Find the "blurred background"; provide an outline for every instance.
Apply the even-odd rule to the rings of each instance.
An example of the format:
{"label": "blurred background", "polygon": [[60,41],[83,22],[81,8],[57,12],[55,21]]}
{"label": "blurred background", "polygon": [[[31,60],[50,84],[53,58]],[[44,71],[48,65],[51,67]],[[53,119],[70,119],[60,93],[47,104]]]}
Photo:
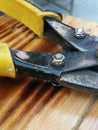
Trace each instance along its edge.
{"label": "blurred background", "polygon": [[48,9],[58,11],[62,13],[67,13],[67,14],[75,16],[81,18],[96,22],[98,22],[98,13],[97,15],[98,11],[98,0],[53,0],[55,1],[51,0],[32,0],[34,1],[42,7],[46,9]]}
{"label": "blurred background", "polygon": [[57,11],[61,13],[65,13],[71,15],[81,18],[92,21],[97,22],[98,22],[98,17],[97,13],[98,9],[98,0],[53,0],[55,1],[51,0],[27,0],[32,2],[33,1],[35,2],[44,9],[52,10]]}

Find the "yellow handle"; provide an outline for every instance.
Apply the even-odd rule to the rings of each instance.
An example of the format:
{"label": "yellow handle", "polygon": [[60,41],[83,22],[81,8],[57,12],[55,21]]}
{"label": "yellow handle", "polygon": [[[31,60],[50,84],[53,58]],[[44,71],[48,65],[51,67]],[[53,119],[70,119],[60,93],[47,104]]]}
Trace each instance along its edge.
{"label": "yellow handle", "polygon": [[0,76],[9,77],[15,78],[16,75],[14,66],[11,54],[7,45],[8,44],[2,43],[0,43]]}
{"label": "yellow handle", "polygon": [[57,18],[55,19],[61,20],[60,16],[55,13],[51,12],[43,12],[35,6],[28,2],[29,1],[31,0],[0,0],[0,10],[11,16],[15,18],[23,23],[32,30],[39,36],[41,37],[43,36],[44,28],[44,22],[43,17],[47,16],[48,17]]}

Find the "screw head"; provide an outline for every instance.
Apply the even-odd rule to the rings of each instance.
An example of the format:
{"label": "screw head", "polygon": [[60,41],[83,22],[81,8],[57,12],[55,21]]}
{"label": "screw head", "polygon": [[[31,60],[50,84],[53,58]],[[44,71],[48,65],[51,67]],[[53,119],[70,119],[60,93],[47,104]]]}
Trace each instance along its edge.
{"label": "screw head", "polygon": [[52,64],[57,67],[60,67],[64,65],[65,63],[65,56],[63,54],[59,53],[55,54],[54,54],[52,58],[54,58],[52,60]]}
{"label": "screw head", "polygon": [[86,37],[85,32],[83,28],[76,28],[74,34],[75,37],[79,39],[81,39],[85,37],[85,35]]}

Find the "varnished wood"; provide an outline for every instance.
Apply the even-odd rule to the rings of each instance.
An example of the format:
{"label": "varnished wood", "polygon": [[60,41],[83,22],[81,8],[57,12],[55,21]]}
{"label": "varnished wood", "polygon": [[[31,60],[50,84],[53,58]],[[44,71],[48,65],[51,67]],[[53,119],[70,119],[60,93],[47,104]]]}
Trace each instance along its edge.
{"label": "varnished wood", "polygon": [[91,110],[90,108],[90,111],[86,117],[83,121],[82,124],[81,124],[79,129],[81,130],[85,128],[87,130],[98,130],[98,95],[97,97],[96,95],[94,104],[92,108]]}
{"label": "varnished wood", "polygon": [[[90,129],[89,120],[93,126],[94,121],[91,121],[96,118],[96,123],[97,121],[97,102],[94,106],[95,101],[96,103],[97,97],[93,94],[80,92],[69,89],[65,86],[66,87],[57,87],[53,86],[49,83],[47,83],[35,80],[33,77],[25,77],[22,75],[16,77],[16,79],[4,78],[0,77],[0,130],[70,130],[74,130],[80,128],[81,130],[85,130]],[[60,48],[56,43],[47,37],[39,38],[30,30],[22,24],[16,20],[8,16],[4,16],[0,17],[0,42],[6,42],[10,48],[31,51],[44,52],[57,52],[61,49]],[[87,32],[93,35],[95,34],[98,35],[98,25],[95,23],[90,22],[69,16],[65,15],[63,17],[63,22],[71,26],[76,27],[84,27],[86,31]],[[87,123],[85,127],[85,119]],[[98,124],[95,124],[97,129]],[[92,114],[93,112],[93,116],[91,116]],[[89,115],[87,114],[90,113]],[[89,119],[90,116],[90,121]]]}

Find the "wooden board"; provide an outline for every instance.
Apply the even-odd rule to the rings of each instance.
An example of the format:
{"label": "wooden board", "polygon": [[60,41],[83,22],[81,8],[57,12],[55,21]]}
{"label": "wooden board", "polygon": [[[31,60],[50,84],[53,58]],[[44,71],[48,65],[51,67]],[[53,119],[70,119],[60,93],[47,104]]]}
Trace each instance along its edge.
{"label": "wooden board", "polygon": [[[98,130],[98,100],[96,102],[93,106],[91,110],[87,116],[83,121],[83,122],[80,126],[80,130],[84,129],[85,128],[87,130]],[[98,96],[95,97],[98,99],[98,97]]]}
{"label": "wooden board", "polygon": [[[57,87],[53,86],[49,83],[47,83],[35,80],[33,77],[26,77],[22,75],[16,77],[16,79],[4,78],[0,77],[0,130],[75,130],[79,129],[84,130],[97,130],[98,124],[98,116],[97,104],[98,104],[96,95],[89,93],[85,93],[72,90],[67,88],[67,86],[65,87]],[[1,16],[0,19],[0,42],[6,42],[10,48],[31,51],[44,52],[57,52],[61,49],[60,48],[56,43],[47,37],[39,38],[30,30],[22,24],[16,20],[8,16]],[[98,25],[95,23],[90,22],[69,16],[65,15],[63,17],[63,22],[71,26],[76,27],[84,27],[86,31],[87,32],[93,35],[98,35]],[[92,126],[96,125],[96,127]]]}

